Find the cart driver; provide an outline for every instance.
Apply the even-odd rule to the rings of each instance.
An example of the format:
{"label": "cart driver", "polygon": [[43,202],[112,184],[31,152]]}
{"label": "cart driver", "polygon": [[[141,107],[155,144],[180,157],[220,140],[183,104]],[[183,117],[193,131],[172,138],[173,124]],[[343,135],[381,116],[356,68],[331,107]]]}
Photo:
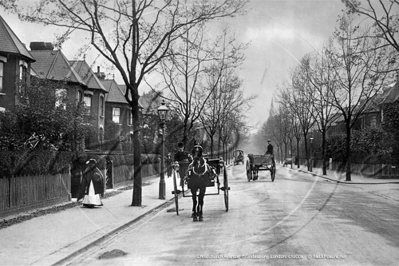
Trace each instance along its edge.
{"label": "cart driver", "polygon": [[[179,174],[181,179],[181,182],[183,182],[183,180],[186,174],[188,164],[191,160],[190,159],[189,154],[185,151],[184,150],[184,145],[181,141],[179,144],[178,142],[178,150],[175,154],[174,157],[174,161],[179,163]],[[187,163],[187,164],[180,164],[181,163]]]}
{"label": "cart driver", "polygon": [[275,165],[275,162],[273,152],[273,145],[272,145],[270,140],[268,140],[267,150],[265,154],[266,155],[271,155],[272,160],[274,165]]}
{"label": "cart driver", "polygon": [[272,145],[270,140],[266,141],[268,142],[267,149],[267,150],[265,154],[268,154],[273,155],[273,145]]}

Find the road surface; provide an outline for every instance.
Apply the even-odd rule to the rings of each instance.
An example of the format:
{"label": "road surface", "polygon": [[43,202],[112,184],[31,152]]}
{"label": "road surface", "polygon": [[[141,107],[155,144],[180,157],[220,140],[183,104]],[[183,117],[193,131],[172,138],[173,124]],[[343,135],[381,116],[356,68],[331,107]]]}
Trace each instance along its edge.
{"label": "road surface", "polygon": [[[270,173],[266,171],[260,172],[259,180],[247,182],[244,164],[229,168],[229,181],[230,191],[229,212],[225,210],[223,195],[205,197],[204,222],[193,222],[191,218],[191,198],[180,198],[180,216],[173,213],[173,205],[148,218],[126,231],[74,258],[66,265],[397,265],[399,258],[399,207],[397,201],[374,192],[379,186],[340,184],[283,167],[278,169],[275,182],[271,182]],[[391,189],[399,189],[398,185],[392,184]]]}

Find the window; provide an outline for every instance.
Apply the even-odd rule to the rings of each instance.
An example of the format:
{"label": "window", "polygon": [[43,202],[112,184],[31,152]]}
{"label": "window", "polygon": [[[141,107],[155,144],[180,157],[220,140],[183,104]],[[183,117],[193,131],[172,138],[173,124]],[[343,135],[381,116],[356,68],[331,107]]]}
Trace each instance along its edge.
{"label": "window", "polygon": [[65,89],[56,89],[55,92],[55,106],[58,107],[63,107],[61,108],[66,109],[65,101],[67,93],[67,90]]}
{"label": "window", "polygon": [[113,108],[112,111],[112,121],[119,124],[120,122],[120,108]]}
{"label": "window", "polygon": [[104,97],[102,96],[100,96],[100,116],[103,117],[104,115]]}
{"label": "window", "polygon": [[104,130],[103,125],[100,125],[98,133],[99,134],[98,139],[101,143],[103,142],[104,138]]}
{"label": "window", "polygon": [[76,102],[77,100],[76,104],[77,106],[80,102],[81,104],[82,98],[82,93],[79,89],[77,92],[76,98]]}
{"label": "window", "polygon": [[3,107],[0,107],[0,129],[1,129],[3,125],[2,124],[2,118],[1,113],[5,112],[7,110]]}
{"label": "window", "polygon": [[20,64],[20,71],[19,76],[20,74],[19,78],[21,82],[26,83],[27,81],[27,64],[25,62]]}
{"label": "window", "polygon": [[87,109],[87,114],[90,114],[91,113],[92,97],[91,95],[84,95],[84,102],[85,106]]}
{"label": "window", "polygon": [[28,65],[26,61],[20,60],[19,63],[19,79],[20,83],[19,90],[20,95],[22,96],[26,93],[27,79],[27,73]]}
{"label": "window", "polygon": [[370,118],[370,127],[376,127],[377,125],[377,119],[376,115],[371,115]]}

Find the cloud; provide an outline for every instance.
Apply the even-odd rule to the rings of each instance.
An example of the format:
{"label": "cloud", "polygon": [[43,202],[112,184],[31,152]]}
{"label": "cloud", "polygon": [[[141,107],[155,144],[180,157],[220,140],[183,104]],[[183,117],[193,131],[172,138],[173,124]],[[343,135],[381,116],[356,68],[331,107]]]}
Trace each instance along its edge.
{"label": "cloud", "polygon": [[323,43],[327,41],[327,36],[324,36],[310,32],[309,30],[299,26],[298,27],[290,28],[278,23],[270,23],[266,25],[254,26],[249,26],[246,30],[244,35],[246,40],[251,42],[255,45],[263,46],[271,41],[275,43],[275,42],[289,46],[290,44],[294,44],[298,45],[300,43],[307,46],[312,49],[320,49]]}
{"label": "cloud", "polygon": [[261,38],[261,39],[268,38],[286,40],[292,40],[296,37],[292,30],[287,29],[280,26],[276,24],[272,25],[269,25],[261,27],[248,27],[246,31],[246,37],[251,40]]}

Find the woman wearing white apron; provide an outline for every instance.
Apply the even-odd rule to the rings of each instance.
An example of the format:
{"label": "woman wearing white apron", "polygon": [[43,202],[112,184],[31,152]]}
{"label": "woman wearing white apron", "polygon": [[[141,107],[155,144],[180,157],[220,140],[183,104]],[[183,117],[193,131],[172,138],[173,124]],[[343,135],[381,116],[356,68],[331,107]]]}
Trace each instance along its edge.
{"label": "woman wearing white apron", "polygon": [[102,206],[100,195],[102,198],[104,195],[104,178],[101,172],[96,165],[97,163],[95,159],[91,159],[86,162],[88,166],[84,174],[78,199],[79,200],[83,197],[83,206],[87,207]]}

